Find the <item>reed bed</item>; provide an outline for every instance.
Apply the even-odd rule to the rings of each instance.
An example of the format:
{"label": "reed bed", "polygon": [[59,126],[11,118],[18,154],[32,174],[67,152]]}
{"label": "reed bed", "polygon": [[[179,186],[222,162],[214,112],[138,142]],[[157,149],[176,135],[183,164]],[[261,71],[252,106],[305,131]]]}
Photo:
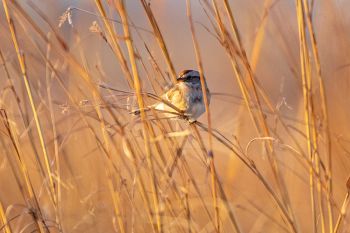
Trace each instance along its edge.
{"label": "reed bed", "polygon": [[[0,15],[0,152],[0,232],[24,232],[287,232],[349,233],[350,151],[349,65],[350,59],[349,18],[346,13],[350,6],[347,1],[265,0],[260,2],[219,0],[149,1],[100,0],[81,2],[68,6],[55,2],[2,0]],[[212,97],[211,103],[203,88],[206,113],[195,122],[188,122],[182,112],[161,98],[162,93],[176,83],[177,74],[184,69],[199,70],[202,87],[207,81]],[[145,111],[147,106],[161,100],[178,111],[172,118],[159,111]],[[141,109],[139,117],[131,113],[135,108]]]}

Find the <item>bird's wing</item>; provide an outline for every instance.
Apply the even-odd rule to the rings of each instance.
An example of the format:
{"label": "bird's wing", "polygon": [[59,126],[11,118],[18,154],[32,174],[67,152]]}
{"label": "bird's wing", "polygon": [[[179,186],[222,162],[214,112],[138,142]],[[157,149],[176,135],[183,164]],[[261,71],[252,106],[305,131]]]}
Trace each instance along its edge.
{"label": "bird's wing", "polygon": [[179,109],[183,111],[187,109],[187,105],[186,98],[184,95],[183,91],[177,86],[176,86],[172,88],[164,94],[164,99],[168,101],[178,108]]}

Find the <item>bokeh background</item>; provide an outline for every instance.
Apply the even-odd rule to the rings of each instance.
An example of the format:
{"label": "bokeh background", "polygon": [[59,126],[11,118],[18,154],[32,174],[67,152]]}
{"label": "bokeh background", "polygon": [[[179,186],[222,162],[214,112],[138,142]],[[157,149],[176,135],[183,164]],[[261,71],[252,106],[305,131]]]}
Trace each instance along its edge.
{"label": "bokeh background", "polygon": [[[134,91],[129,85],[113,48],[110,37],[94,1],[22,1],[7,1],[25,66],[49,159],[51,174],[58,200],[56,207],[50,198],[48,177],[42,147],[35,122],[3,6],[0,6],[0,106],[7,115],[2,115],[0,155],[0,200],[4,215],[0,229],[5,232],[8,225],[10,232],[35,232],[35,213],[50,227],[42,231],[59,232],[122,232],[117,219],[121,218],[126,232],[156,232],[156,211],[153,206],[152,179],[155,180],[164,232],[215,232],[211,177],[211,173],[193,128],[181,120],[169,121],[157,119],[152,112],[147,118],[159,121],[154,127],[155,137],[151,137],[151,153],[154,158],[154,173],[149,167],[142,134],[142,124],[139,118],[129,114],[130,103],[135,99]],[[254,64],[254,77],[267,94],[276,112],[272,113],[263,102],[264,117],[272,133],[271,137],[264,137],[254,128],[226,51],[218,39],[216,19],[211,10],[212,2],[191,0],[191,8],[206,79],[212,95],[210,106],[212,128],[223,135],[253,161],[272,188],[274,193],[279,194],[265,146],[266,141],[272,141],[275,156],[290,202],[290,210],[297,232],[333,232],[347,193],[346,183],[350,173],[350,95],[350,28],[350,1],[332,0],[306,1],[312,8],[311,17],[317,45],[327,101],[333,189],[329,200],[327,196],[327,139],[316,68],[316,61],[311,51],[310,30],[306,34],[309,44],[312,84],[311,93],[315,110],[314,116],[317,133],[317,152],[321,161],[319,176],[324,185],[319,192],[315,173],[314,193],[316,205],[313,218],[310,196],[310,165],[303,160],[301,154],[308,154],[306,128],[296,4],[294,0],[243,0],[229,1],[249,61]],[[219,196],[222,232],[235,232],[224,203],[233,208],[241,232],[293,232],[261,181],[226,147],[214,139],[213,150],[217,177],[228,199]],[[171,75],[141,1],[124,1],[129,22],[143,91],[158,95],[171,86]],[[185,69],[198,69],[185,1],[153,0],[148,2],[164,39],[172,62],[177,73]],[[107,20],[114,29],[122,51],[131,70],[122,23]],[[121,21],[113,0],[101,2],[109,18]],[[28,198],[23,175],[23,164],[32,183],[36,201]],[[276,111],[302,147],[298,149],[277,118]],[[222,1],[217,1],[224,25],[231,27]],[[349,232],[349,218],[345,215],[337,232]],[[148,212],[140,186],[139,177],[144,178],[144,190],[151,206]],[[199,128],[205,147],[210,148],[207,133]],[[70,17],[59,28],[60,20],[70,7]],[[113,195],[118,197],[119,216],[115,211]],[[159,137],[165,133],[179,133],[169,139]],[[251,55],[259,42],[258,56],[255,60]],[[80,69],[89,74],[90,83],[85,81]],[[243,77],[248,74],[243,64],[239,63]],[[129,153],[138,154],[136,166]],[[171,177],[166,173],[177,160]],[[204,113],[199,122],[208,125],[207,119]],[[99,84],[114,88],[120,91],[99,88]],[[115,122],[109,111],[113,112],[121,122]],[[180,147],[182,151],[180,159],[174,158]],[[96,99],[91,83],[101,96]],[[108,149],[104,138],[107,133],[110,145]],[[61,46],[58,36],[65,42],[66,50]],[[331,203],[332,215],[327,210],[327,202]],[[133,152],[125,144],[130,139]],[[252,100],[253,112],[257,111],[256,103]],[[150,104],[155,101],[145,97],[146,103]],[[91,30],[94,21],[99,29]],[[153,147],[157,139],[160,148]],[[96,105],[102,109],[99,114]],[[183,148],[179,146],[185,140]]]}

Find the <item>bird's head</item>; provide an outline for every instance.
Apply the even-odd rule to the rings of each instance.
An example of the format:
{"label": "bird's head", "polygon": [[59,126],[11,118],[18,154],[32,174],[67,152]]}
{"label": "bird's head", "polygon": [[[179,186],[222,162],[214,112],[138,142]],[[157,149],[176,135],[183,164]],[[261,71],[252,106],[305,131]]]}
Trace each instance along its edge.
{"label": "bird's head", "polygon": [[199,82],[200,80],[200,75],[198,71],[192,70],[185,70],[181,72],[177,78],[177,81],[180,82]]}

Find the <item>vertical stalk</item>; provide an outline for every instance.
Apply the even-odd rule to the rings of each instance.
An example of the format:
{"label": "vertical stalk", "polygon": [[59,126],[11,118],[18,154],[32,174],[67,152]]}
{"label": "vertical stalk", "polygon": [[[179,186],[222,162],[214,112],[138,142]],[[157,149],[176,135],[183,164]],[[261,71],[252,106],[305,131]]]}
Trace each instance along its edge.
{"label": "vertical stalk", "polygon": [[30,208],[34,207],[34,210],[37,211],[39,217],[33,219],[40,233],[48,232],[47,227],[44,220],[38,218],[42,216],[39,204],[36,195],[35,196],[33,185],[31,180],[30,179],[27,167],[24,161],[23,160],[23,153],[20,148],[18,140],[17,135],[13,133],[13,128],[10,123],[7,117],[7,115],[5,111],[0,111],[1,119],[6,129],[6,131],[9,137],[14,148],[16,154],[15,158],[17,165],[18,166],[23,177],[27,193],[26,194],[27,198],[25,200],[28,206],[28,208]]}
{"label": "vertical stalk", "polygon": [[106,15],[105,11],[101,2],[101,0],[95,0],[95,3],[102,17],[102,19],[107,30],[110,36],[110,38],[112,42],[114,53],[116,54],[122,69],[125,75],[127,80],[130,87],[133,87],[133,83],[131,74],[121,48],[117,41],[115,33],[111,25],[108,21],[108,17]]}
{"label": "vertical stalk", "polygon": [[310,126],[311,121],[310,120],[310,87],[311,83],[309,58],[306,40],[303,7],[301,0],[296,0],[296,4],[298,27],[299,34],[300,52],[300,62],[301,68],[302,84],[304,104],[304,111],[305,127],[307,139],[307,145],[308,149],[309,159],[312,163],[309,166],[310,197],[311,203],[312,220],[313,232],[317,232],[317,227],[315,203],[314,191],[313,168],[314,157],[313,154],[312,138]]}
{"label": "vertical stalk", "polygon": [[[125,233],[125,228],[120,209],[120,200],[119,195],[121,195],[114,190],[116,190],[113,183],[113,174],[112,170],[113,164],[111,151],[110,140],[106,126],[104,117],[102,113],[100,104],[98,104],[100,96],[97,89],[92,89],[92,93],[95,104],[94,107],[97,114],[101,129],[102,133],[105,150],[107,157],[107,161],[104,160],[104,164],[106,169],[105,171],[107,179],[107,183],[112,200],[114,208],[115,216],[117,220],[118,225],[120,233]],[[85,59],[83,51],[80,48],[79,50],[81,57],[83,67],[87,70],[87,63]],[[78,44],[80,44],[80,36],[77,37]]]}
{"label": "vertical stalk", "polygon": [[55,116],[53,108],[53,106],[51,88],[51,83],[52,79],[54,76],[54,72],[52,71],[50,76],[50,64],[49,64],[51,48],[50,34],[49,33],[47,37],[48,43],[47,42],[46,63],[46,86],[47,96],[48,106],[50,114],[53,135],[54,149],[55,160],[56,166],[57,184],[56,189],[57,201],[56,206],[57,204],[57,210],[56,223],[57,221],[59,227],[61,227],[60,220],[61,218],[62,220],[62,209],[60,208],[61,194],[61,160],[59,155],[59,151],[57,138],[57,134]]}
{"label": "vertical stalk", "polygon": [[348,189],[348,192],[347,192],[342,205],[339,216],[336,223],[334,230],[331,232],[336,233],[338,233],[339,230],[342,222],[343,222],[344,219],[346,214],[346,210],[349,204],[350,198],[350,193]]}
{"label": "vertical stalk", "polygon": [[311,103],[310,101],[312,118],[311,117],[312,123],[311,121],[312,128],[312,132],[313,144],[314,148],[313,155],[316,173],[319,174],[319,179],[318,177],[316,186],[317,190],[317,197],[319,211],[321,224],[321,233],[325,233],[325,219],[322,200],[323,202],[323,191],[321,187],[322,178],[321,173],[320,165],[321,161],[319,148],[318,145],[318,134],[316,129],[315,114],[315,110],[312,101]]}
{"label": "vertical stalk", "polygon": [[189,184],[189,180],[187,183],[187,187],[185,193],[184,191],[185,198],[184,196],[185,200],[186,215],[187,221],[188,233],[192,233],[191,214],[189,200],[189,188],[188,190]]}
{"label": "vertical stalk", "polygon": [[153,14],[149,4],[144,0],[140,0],[146,13],[150,23],[152,27],[156,37],[158,43],[164,56],[167,63],[168,67],[170,71],[171,77],[173,82],[176,83],[176,74],[175,69],[172,62],[171,61],[170,56],[168,51],[164,40],[160,30],[158,26],[157,22]]}
{"label": "vertical stalk", "polygon": [[6,216],[2,202],[0,200],[0,221],[1,219],[0,223],[2,222],[3,224],[2,226],[0,225],[0,229],[3,228],[4,232],[5,233],[10,233],[12,232],[10,226],[10,224]]}
{"label": "vertical stalk", "polygon": [[35,124],[38,132],[39,139],[43,154],[46,168],[47,172],[47,177],[49,181],[49,194],[55,206],[57,202],[56,198],[54,182],[51,174],[50,161],[45,144],[41,125],[35,105],[31,89],[28,78],[25,64],[24,57],[21,53],[15,30],[14,24],[11,17],[8,9],[7,0],[2,0],[3,5],[5,12],[7,22],[9,26],[12,38],[13,44],[15,48],[17,55],[18,62],[19,62],[22,75],[25,86],[30,103],[30,104],[34,117]]}
{"label": "vertical stalk", "polygon": [[[258,89],[262,94],[263,92],[258,85],[255,87],[256,84],[254,80],[253,73],[241,41],[238,31],[230,6],[226,0],[224,2],[227,13],[230,20],[231,26],[236,39],[239,43],[240,54],[244,65],[248,72],[248,79],[250,82],[250,86],[253,88],[254,96],[257,102],[258,108],[259,116],[256,117],[253,112],[250,105],[250,96],[246,85],[244,82],[235,57],[236,46],[230,37],[221,19],[219,11],[217,5],[216,0],[212,0],[215,13],[216,20],[219,28],[221,32],[221,38],[230,57],[231,63],[233,68],[243,96],[246,105],[248,109],[249,114],[253,122],[255,127],[258,134],[261,135],[260,129],[262,130],[264,135],[269,136],[270,134],[257,94]],[[288,220],[289,225],[293,232],[298,232],[294,221],[294,215],[290,203],[287,190],[285,185],[274,154],[273,150],[273,146],[271,142],[268,142],[267,149],[269,154],[268,158],[272,167],[273,173],[276,180],[280,192],[282,196],[283,203],[288,210],[287,213],[292,216],[285,216]],[[263,95],[265,101],[269,104],[269,102],[265,95]],[[285,215],[284,206],[281,210]],[[258,125],[260,121],[261,125]]]}
{"label": "vertical stalk", "polygon": [[[108,181],[108,187],[111,194],[112,200],[113,202],[115,215],[118,223],[119,229],[121,233],[126,233],[125,228],[120,210],[120,202],[119,193],[116,192],[114,187],[113,180],[113,174],[111,170],[111,166],[112,162],[110,145],[108,133],[106,129],[106,128],[101,110],[99,104],[96,104],[95,110],[96,110],[100,123],[100,125],[102,132],[104,143],[106,150],[106,152],[108,159],[109,164],[105,162],[106,172],[105,170]],[[93,93],[93,95],[95,102],[98,102],[98,97],[97,93]]]}
{"label": "vertical stalk", "polygon": [[217,189],[216,181],[217,183],[216,171],[214,161],[214,155],[213,148],[212,135],[211,116],[209,106],[209,100],[207,94],[207,87],[206,82],[204,76],[204,72],[198,43],[193,22],[191,11],[191,6],[189,0],[186,0],[187,6],[187,15],[189,19],[190,27],[192,33],[192,37],[196,58],[196,60],[200,75],[200,79],[202,90],[203,98],[205,106],[208,124],[208,132],[209,150],[208,155],[210,166],[211,177],[212,185],[213,205],[215,209],[216,228],[217,232],[221,232],[220,225],[220,212],[218,204]]}
{"label": "vertical stalk", "polygon": [[156,178],[154,170],[153,159],[151,153],[149,134],[149,123],[146,116],[144,109],[145,104],[144,103],[142,92],[140,79],[137,67],[134,49],[133,46],[132,38],[130,33],[127,15],[123,0],[118,0],[116,6],[121,18],[123,24],[123,28],[126,39],[126,43],[129,55],[134,81],[134,87],[136,92],[137,100],[140,109],[142,125],[143,125],[143,131],[144,143],[147,160],[148,165],[151,172],[151,184],[153,200],[155,209],[155,213],[157,221],[157,226],[158,232],[163,232],[162,225],[162,221],[159,204],[158,189],[157,190]]}
{"label": "vertical stalk", "polygon": [[262,45],[265,37],[265,29],[267,22],[268,17],[268,12],[272,5],[273,5],[272,0],[265,0],[264,3],[264,11],[254,40],[253,47],[250,58],[251,62],[251,64],[252,72],[255,73],[256,69],[258,63]]}
{"label": "vertical stalk", "polygon": [[[253,93],[253,96],[257,104],[258,112],[258,119],[260,120],[261,128],[263,132],[264,136],[270,137],[270,131],[265,118],[262,108],[261,102],[258,94],[258,90],[261,90],[257,84],[255,80],[254,73],[249,61],[241,39],[237,25],[233,16],[233,13],[230,6],[228,1],[224,0],[225,9],[229,18],[231,27],[235,38],[238,44],[240,53],[242,60],[243,64],[245,67],[248,73],[247,77],[251,88]],[[282,199],[293,219],[294,219],[294,215],[292,210],[288,193],[286,186],[284,182],[283,177],[279,168],[274,151],[273,145],[271,141],[268,141],[267,144],[268,157],[272,170],[275,180],[276,180],[278,189],[281,194]]]}
{"label": "vertical stalk", "polygon": [[[331,203],[332,189],[332,143],[330,135],[330,131],[329,122],[327,102],[326,93],[323,76],[322,76],[320,60],[318,51],[317,42],[312,21],[311,11],[309,10],[309,6],[306,0],[303,0],[304,6],[304,11],[306,16],[306,20],[310,36],[313,55],[315,62],[318,82],[319,84],[319,89],[321,100],[322,111],[324,119],[323,118],[324,127],[326,132],[325,137],[327,148],[326,152],[327,156],[327,167],[326,171],[327,183],[327,194],[326,192],[329,223],[329,227],[330,233],[333,229],[333,208]],[[311,7],[313,4],[311,2]]]}

